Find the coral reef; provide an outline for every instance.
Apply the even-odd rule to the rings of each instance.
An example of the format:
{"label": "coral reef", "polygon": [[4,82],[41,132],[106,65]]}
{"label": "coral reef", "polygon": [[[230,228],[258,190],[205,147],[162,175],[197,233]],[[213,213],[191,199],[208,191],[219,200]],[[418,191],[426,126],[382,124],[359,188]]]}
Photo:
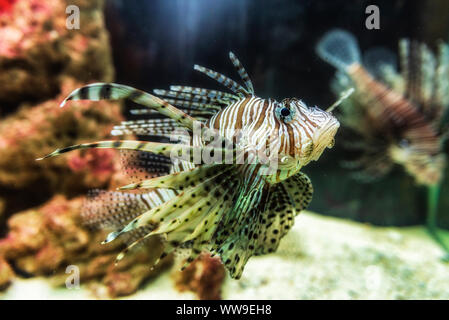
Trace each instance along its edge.
{"label": "coral reef", "polygon": [[[91,81],[112,81],[114,73],[107,31],[104,25],[102,0],[89,1],[83,0],[70,1],[64,0],[52,0],[43,2],[38,0],[9,0],[0,3],[0,110],[0,116],[4,116],[19,108],[18,112],[3,118],[0,124],[0,193],[2,194],[0,216],[0,223],[12,213],[40,204],[56,192],[72,195],[76,195],[92,187],[101,187],[107,184],[113,171],[113,152],[76,153],[64,159],[38,164],[34,159],[62,145],[77,143],[94,138],[105,138],[113,124],[118,123],[121,119],[119,103],[100,103],[95,107],[91,104],[74,104],[69,108],[60,110],[57,106],[68,93],[81,85]],[[67,28],[66,23],[67,16],[66,9],[68,5],[77,5],[80,10],[80,29],[72,30]]]}
{"label": "coral reef", "polygon": [[177,289],[182,292],[187,290],[195,293],[199,299],[206,300],[216,300],[221,299],[221,289],[226,276],[226,272],[221,260],[217,257],[212,257],[208,254],[204,253],[187,267],[184,271],[177,271],[172,274],[175,281]]}
{"label": "coral reef", "polygon": [[[17,0],[8,2],[0,8],[0,59],[0,101],[3,113],[12,111],[24,101],[43,101],[53,97],[59,92],[64,76],[69,75],[76,78],[80,83],[94,80],[111,81],[114,74],[109,43],[108,34],[104,26],[103,10],[103,0],[92,1],[80,0],[71,1],[65,0],[51,0],[47,1],[33,0]],[[80,10],[80,28],[72,31],[65,26],[68,15],[65,8],[69,5],[77,5]]]}
{"label": "coral reef", "polygon": [[99,244],[106,237],[107,231],[93,231],[83,226],[80,214],[83,198],[81,197],[69,200],[62,196],[55,196],[52,200],[40,208],[28,210],[14,215],[8,222],[9,232],[5,238],[0,241],[0,284],[7,281],[12,276],[4,260],[9,261],[19,273],[34,276],[52,276],[52,282],[56,285],[63,285],[67,277],[65,273],[67,266],[74,265],[79,268],[81,284],[94,280],[98,280],[104,284],[110,297],[114,297],[131,294],[147,279],[157,274],[171,263],[171,258],[164,259],[153,269],[149,267],[160,254],[162,247],[162,240],[154,237],[138,248],[128,253],[124,260],[115,267],[114,262],[116,256],[123,247],[123,243],[114,243],[106,245]]}
{"label": "coral reef", "polygon": [[[6,288],[14,275],[14,271],[21,276],[48,276],[55,285],[63,285],[68,276],[65,272],[68,265],[75,265],[80,269],[81,283],[103,288],[96,295],[114,297],[132,294],[144,282],[170,263],[171,258],[167,257],[153,269],[149,268],[162,245],[161,239],[153,237],[130,253],[115,267],[114,260],[124,244],[99,245],[106,235],[106,230],[91,230],[84,226],[80,213],[84,198],[78,196],[93,188],[112,188],[126,184],[126,173],[120,170],[120,162],[117,151],[96,149],[72,152],[66,156],[39,162],[34,160],[60,147],[95,140],[108,139],[111,128],[122,120],[121,102],[92,102],[86,101],[74,102],[62,109],[57,106],[73,90],[89,82],[98,81],[113,81],[114,72],[108,36],[103,17],[103,0],[51,0],[43,2],[38,0],[9,0],[0,2],[0,114],[3,118],[0,125],[0,234],[7,233],[0,241],[0,289]],[[66,9],[70,4],[80,8],[80,29],[72,30],[66,27]]]}
{"label": "coral reef", "polygon": [[[449,280],[449,265],[440,261],[443,252],[427,237],[424,227],[399,228],[395,227],[378,227],[343,219],[326,217],[306,211],[297,217],[298,221],[280,243],[278,251],[270,255],[254,257],[247,265],[247,270],[239,281],[225,280],[222,287],[222,298],[238,300],[243,299],[405,299],[449,299],[449,292],[447,284]],[[126,298],[133,299],[195,299],[189,288],[180,293],[173,285],[172,277],[179,279],[187,276],[180,273],[172,274],[164,273],[154,281],[149,282],[134,295]],[[49,283],[35,279],[24,280],[18,279],[4,297],[9,298],[23,297],[23,291],[29,288],[35,289],[39,281],[39,289],[53,299],[71,299],[92,298],[92,290],[53,290],[47,293]],[[29,296],[33,298],[38,294],[29,292]]]}
{"label": "coral reef", "polygon": [[56,158],[43,162],[35,161],[35,159],[59,147],[71,145],[93,139],[103,139],[107,137],[112,126],[121,121],[120,104],[111,102],[85,103],[86,102],[74,103],[64,108],[59,108],[58,105],[69,92],[80,84],[68,79],[64,84],[61,94],[55,98],[33,107],[23,107],[16,113],[4,119],[0,124],[0,190],[8,196],[5,204],[7,213],[17,211],[38,204],[49,198],[51,194],[60,193],[75,195],[83,193],[88,189],[106,186],[117,169],[116,153],[109,150],[100,150],[84,152],[74,152],[65,157]]}
{"label": "coral reef", "polygon": [[[97,104],[85,103],[74,103],[68,108],[61,109],[57,106],[72,90],[90,81],[113,81],[114,72],[108,36],[103,17],[103,0],[85,1],[52,0],[43,2],[38,0],[8,0],[0,3],[0,115],[4,117],[0,124],[0,207],[0,226],[10,214],[41,204],[57,192],[72,196],[85,192],[89,188],[106,186],[115,170],[115,153],[109,151],[74,153],[63,159],[43,163],[35,162],[36,158],[63,145],[70,145],[93,139],[103,139],[108,136],[112,126],[122,120],[119,103],[101,102]],[[69,29],[66,25],[66,7],[75,4],[80,10],[80,29]]]}

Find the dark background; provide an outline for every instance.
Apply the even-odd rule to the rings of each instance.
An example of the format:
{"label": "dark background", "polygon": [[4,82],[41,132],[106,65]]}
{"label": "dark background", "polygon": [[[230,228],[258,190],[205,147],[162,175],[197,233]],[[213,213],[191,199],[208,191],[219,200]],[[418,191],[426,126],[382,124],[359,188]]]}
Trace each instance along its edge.
{"label": "dark background", "polygon": [[[438,39],[449,40],[449,1],[441,0],[415,1],[406,0],[388,1],[309,0],[303,1],[283,0],[111,0],[107,2],[106,13],[107,26],[110,32],[116,69],[116,81],[143,89],[166,88],[171,84],[181,84],[213,88],[218,88],[215,83],[192,69],[194,63],[206,66],[237,79],[239,78],[227,56],[231,49],[241,60],[253,81],[258,96],[280,99],[287,97],[301,98],[309,105],[316,105],[326,108],[336,99],[328,86],[335,70],[316,56],[314,48],[321,35],[333,28],[343,28],[355,33],[362,51],[373,46],[385,46],[396,52],[398,39],[406,37],[422,40],[434,49]],[[406,225],[424,223],[426,206],[425,189],[415,186],[413,180],[399,168],[383,180],[374,184],[361,184],[349,178],[347,171],[338,165],[345,152],[337,147],[324,153],[320,160],[307,166],[304,171],[311,176],[315,189],[315,194],[310,209],[326,214],[384,225]],[[367,30],[365,26],[365,8],[373,3],[380,8],[380,30]],[[449,187],[444,185],[440,207],[441,224],[449,228],[449,200],[444,199]]]}

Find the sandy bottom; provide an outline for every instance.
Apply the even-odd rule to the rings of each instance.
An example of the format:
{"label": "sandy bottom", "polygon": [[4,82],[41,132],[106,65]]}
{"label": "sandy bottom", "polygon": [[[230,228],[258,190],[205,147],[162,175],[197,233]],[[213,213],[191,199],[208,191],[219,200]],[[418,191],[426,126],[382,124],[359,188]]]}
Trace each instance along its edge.
{"label": "sandy bottom", "polygon": [[[278,251],[272,255],[250,258],[240,282],[227,278],[223,290],[223,298],[228,299],[449,299],[449,263],[441,262],[443,252],[428,236],[424,228],[420,227],[406,228],[380,228],[340,219],[325,217],[307,212],[297,217],[295,226],[283,240]],[[99,286],[97,292],[82,285],[80,289],[53,288],[45,279],[17,279],[1,298],[6,299],[93,299],[106,296]],[[194,294],[188,292],[180,293],[176,291],[168,271],[151,281],[139,292],[123,299],[195,299]]]}

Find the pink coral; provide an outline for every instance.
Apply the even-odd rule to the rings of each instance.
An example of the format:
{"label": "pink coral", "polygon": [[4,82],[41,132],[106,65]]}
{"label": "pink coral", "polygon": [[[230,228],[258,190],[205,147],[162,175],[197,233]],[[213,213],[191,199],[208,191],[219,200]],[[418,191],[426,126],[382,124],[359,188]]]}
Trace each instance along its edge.
{"label": "pink coral", "polygon": [[174,273],[174,277],[177,289],[181,291],[185,291],[187,290],[195,292],[199,299],[206,300],[216,300],[221,299],[221,290],[225,277],[226,272],[221,260],[217,257],[213,257],[209,254],[204,253],[187,267],[184,271]]}
{"label": "pink coral", "polygon": [[16,0],[0,0],[0,15],[3,14],[10,13],[12,10],[14,3],[15,5]]}
{"label": "pink coral", "polygon": [[83,201],[82,197],[69,200],[62,196],[57,196],[40,208],[27,210],[16,214],[8,220],[9,231],[7,237],[0,240],[0,285],[8,283],[14,274],[9,273],[7,261],[13,261],[15,266],[21,271],[34,275],[42,275],[51,276],[55,284],[63,284],[66,278],[65,267],[73,264],[79,266],[81,281],[101,280],[111,297],[126,295],[135,292],[143,281],[154,275],[171,263],[170,257],[165,259],[152,270],[149,266],[159,257],[162,249],[162,239],[155,237],[140,247],[128,253],[118,266],[114,265],[115,257],[123,247],[123,243],[118,242],[105,245],[100,244],[107,234],[107,230],[93,231],[83,225],[80,212]]}
{"label": "pink coral", "polygon": [[[53,160],[36,163],[35,159],[58,148],[94,139],[103,139],[108,136],[113,125],[121,121],[120,103],[103,101],[96,103],[74,103],[64,108],[59,108],[58,105],[68,93],[79,85],[71,81],[66,81],[62,94],[55,99],[31,108],[24,108],[12,116],[5,118],[0,125],[0,185],[17,188],[21,188],[45,176],[53,181],[57,170],[65,174],[69,173],[67,169],[79,178],[88,175],[93,175],[87,180],[91,183],[85,186],[90,187],[99,187],[105,184],[108,179],[115,172],[114,161],[115,154],[112,150],[92,151],[82,153],[78,152]],[[65,173],[60,171],[63,167],[67,168]],[[54,180],[55,186],[60,183]]]}
{"label": "pink coral", "polygon": [[[64,77],[68,75],[84,83],[92,80],[101,81],[112,81],[114,73],[108,35],[102,17],[103,0],[97,0],[87,1],[83,0],[16,0],[13,5],[3,4],[7,14],[0,14],[0,100],[5,108],[16,108],[23,101],[41,101],[55,96]],[[66,21],[67,15],[65,11],[68,5],[77,5],[80,10],[80,24],[82,28],[75,30],[71,30],[66,27]]]}
{"label": "pink coral", "polygon": [[115,173],[116,169],[117,155],[115,150],[109,149],[92,149],[82,153],[83,152],[72,153],[68,158],[68,165],[70,169],[74,172],[88,172],[96,181],[100,181],[106,182]]}
{"label": "pink coral", "polygon": [[[0,11],[9,14],[0,16],[0,25],[3,25],[0,29],[0,37],[2,40],[0,47],[0,55],[7,57],[23,56],[24,53],[38,43],[46,42],[64,34],[68,31],[65,27],[65,7],[63,2],[54,0],[46,1],[36,0],[18,1],[4,0],[0,2]],[[52,21],[54,33],[44,33],[44,25],[48,23]]]}

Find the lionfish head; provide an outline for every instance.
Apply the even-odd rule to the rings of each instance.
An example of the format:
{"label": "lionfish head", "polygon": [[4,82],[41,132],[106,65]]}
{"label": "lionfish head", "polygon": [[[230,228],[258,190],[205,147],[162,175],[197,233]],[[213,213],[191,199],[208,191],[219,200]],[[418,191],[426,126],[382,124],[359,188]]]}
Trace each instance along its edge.
{"label": "lionfish head", "polygon": [[289,133],[289,151],[284,154],[280,151],[280,165],[288,165],[288,163],[298,163],[301,167],[313,160],[317,160],[326,148],[332,148],[334,144],[334,137],[340,125],[338,120],[332,114],[317,107],[308,107],[305,103],[298,99],[284,99],[275,109],[275,115],[284,127],[283,132]]}

